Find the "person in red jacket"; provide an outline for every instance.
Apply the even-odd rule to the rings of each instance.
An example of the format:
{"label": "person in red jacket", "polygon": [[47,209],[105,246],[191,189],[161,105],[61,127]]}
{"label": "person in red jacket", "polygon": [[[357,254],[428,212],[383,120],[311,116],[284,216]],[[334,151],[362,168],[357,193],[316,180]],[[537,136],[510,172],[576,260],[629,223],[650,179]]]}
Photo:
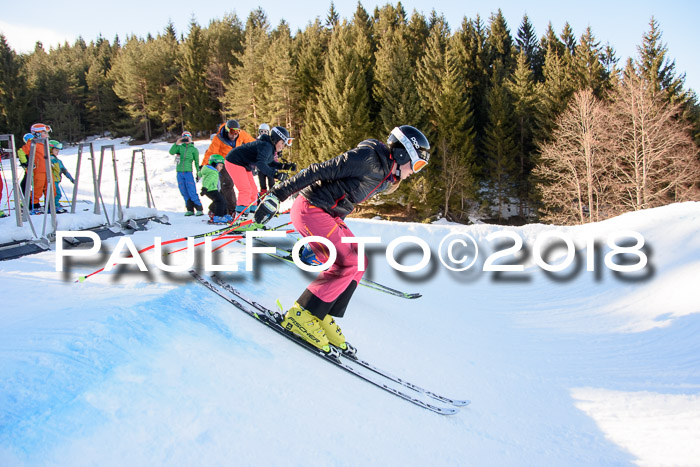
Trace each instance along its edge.
{"label": "person in red jacket", "polygon": [[[46,162],[47,155],[45,153],[43,144],[35,144],[35,152],[33,174],[33,204],[32,209],[41,209],[40,200],[45,193],[47,185]],[[48,138],[48,135],[51,131],[51,127],[42,123],[37,123],[31,126],[31,132],[35,138]],[[31,146],[33,139],[29,139],[21,149],[28,157],[30,154]]]}
{"label": "person in red jacket", "polygon": [[[229,153],[230,150],[241,145],[255,141],[255,138],[245,131],[240,128],[240,124],[237,120],[231,119],[220,126],[209,147],[205,153],[204,157],[201,163],[200,170],[208,164],[210,156],[214,154],[224,155]],[[224,170],[220,172],[221,191],[226,201],[227,208],[229,215],[235,212],[237,201],[234,189],[234,183],[227,171]]]}

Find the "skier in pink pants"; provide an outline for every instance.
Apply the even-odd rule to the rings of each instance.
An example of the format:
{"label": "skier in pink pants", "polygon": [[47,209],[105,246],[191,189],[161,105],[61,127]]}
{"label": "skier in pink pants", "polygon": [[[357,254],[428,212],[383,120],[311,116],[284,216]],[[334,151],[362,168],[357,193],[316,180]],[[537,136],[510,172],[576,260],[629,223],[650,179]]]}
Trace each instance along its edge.
{"label": "skier in pink pants", "polygon": [[[292,224],[302,236],[320,236],[330,239],[337,252],[337,258],[332,267],[322,272],[305,290],[285,315],[282,326],[316,347],[330,353],[331,345],[342,350],[348,349],[345,337],[334,319],[342,317],[362,276],[358,268],[357,245],[342,243],[342,237],[353,237],[352,233],[343,221],[356,205],[379,193],[394,191],[402,180],[425,167],[429,160],[430,145],[424,134],[412,126],[403,125],[392,130],[386,145],[375,139],[365,140],[356,147],[333,159],[307,167],[296,175],[271,189],[255,213],[255,222],[264,224],[276,214],[280,203],[295,193],[300,192],[291,209]],[[329,252],[322,243],[311,242],[310,246],[320,261],[326,262]]]}
{"label": "skier in pink pants", "polygon": [[235,185],[239,191],[237,200],[236,211],[240,213],[247,209],[249,213],[255,211],[257,207],[257,198],[258,190],[253,175],[253,170],[255,169],[267,176],[283,181],[288,177],[286,170],[296,170],[296,163],[281,163],[274,160],[275,155],[280,153],[286,147],[292,145],[293,138],[291,138],[287,129],[280,126],[272,127],[269,135],[261,135],[260,138],[232,149],[226,156],[225,169],[230,175]]}

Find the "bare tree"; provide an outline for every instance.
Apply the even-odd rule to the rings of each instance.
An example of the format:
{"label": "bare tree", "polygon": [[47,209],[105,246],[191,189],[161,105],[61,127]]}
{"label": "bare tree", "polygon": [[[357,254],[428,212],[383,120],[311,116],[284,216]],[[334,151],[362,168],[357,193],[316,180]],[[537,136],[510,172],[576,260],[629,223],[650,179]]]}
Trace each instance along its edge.
{"label": "bare tree", "polygon": [[543,220],[560,223],[576,223],[595,222],[605,217],[600,211],[606,211],[609,204],[609,175],[611,167],[608,154],[606,138],[607,116],[604,104],[595,98],[591,90],[587,89],[575,93],[567,108],[558,119],[556,127],[552,134],[551,141],[540,145],[541,155],[540,162],[534,170],[535,176],[542,180],[541,188],[544,204]]}
{"label": "bare tree", "polygon": [[451,150],[445,138],[440,138],[437,146],[442,156],[442,179],[444,187],[444,217],[449,219],[453,216],[450,210],[450,201],[458,191],[463,188],[467,181],[471,181],[471,175],[468,167],[465,163],[462,156],[456,150]]}
{"label": "bare tree", "polygon": [[613,98],[610,134],[616,136],[612,148],[615,153],[615,171],[618,203],[628,210],[637,210],[664,205],[673,202],[698,199],[697,184],[700,179],[700,164],[697,158],[697,149],[690,136],[689,129],[679,116],[682,110],[679,104],[670,103],[646,81],[633,72],[628,72],[623,80],[616,88]]}

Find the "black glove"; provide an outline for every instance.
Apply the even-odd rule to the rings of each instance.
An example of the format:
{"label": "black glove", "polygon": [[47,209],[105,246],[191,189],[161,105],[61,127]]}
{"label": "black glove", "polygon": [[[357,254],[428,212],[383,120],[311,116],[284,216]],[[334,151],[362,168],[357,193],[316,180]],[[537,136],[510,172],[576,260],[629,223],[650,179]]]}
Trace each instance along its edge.
{"label": "black glove", "polygon": [[25,169],[27,169],[28,164],[26,163],[28,162],[23,162],[25,163],[20,163],[20,166]]}
{"label": "black glove", "polygon": [[255,223],[264,225],[275,215],[276,215],[279,209],[279,200],[273,193],[268,193],[263,200],[261,204],[259,204],[254,214]]}
{"label": "black glove", "polygon": [[200,195],[203,196],[205,196],[208,191],[205,187],[202,187],[201,192],[200,190]]}
{"label": "black glove", "polygon": [[283,163],[282,166],[281,170],[290,171],[296,171],[297,169],[297,164],[295,163]]}
{"label": "black glove", "polygon": [[278,171],[275,175],[275,177],[279,182],[283,182],[289,178],[289,175],[285,172]]}

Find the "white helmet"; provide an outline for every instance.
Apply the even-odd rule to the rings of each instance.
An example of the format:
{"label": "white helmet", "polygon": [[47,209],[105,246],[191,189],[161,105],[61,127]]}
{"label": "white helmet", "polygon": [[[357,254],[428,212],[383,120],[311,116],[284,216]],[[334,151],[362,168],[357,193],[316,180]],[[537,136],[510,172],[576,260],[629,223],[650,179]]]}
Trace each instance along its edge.
{"label": "white helmet", "polygon": [[258,132],[258,136],[264,135],[262,134],[269,135],[270,133],[270,126],[266,123],[262,123],[259,127]]}

